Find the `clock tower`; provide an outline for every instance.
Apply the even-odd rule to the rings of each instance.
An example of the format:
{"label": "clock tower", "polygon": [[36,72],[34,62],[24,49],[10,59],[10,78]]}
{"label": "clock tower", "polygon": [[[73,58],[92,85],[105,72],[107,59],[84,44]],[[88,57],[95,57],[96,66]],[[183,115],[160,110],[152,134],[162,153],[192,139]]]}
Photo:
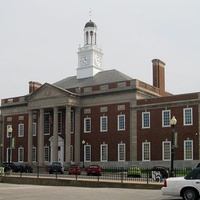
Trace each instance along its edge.
{"label": "clock tower", "polygon": [[90,20],[91,21],[87,22],[84,28],[84,45],[83,47],[79,47],[78,52],[78,62],[77,75],[77,79],[92,77],[99,72],[102,71],[102,58],[103,54],[101,48],[100,49],[97,45],[97,27],[95,23]]}

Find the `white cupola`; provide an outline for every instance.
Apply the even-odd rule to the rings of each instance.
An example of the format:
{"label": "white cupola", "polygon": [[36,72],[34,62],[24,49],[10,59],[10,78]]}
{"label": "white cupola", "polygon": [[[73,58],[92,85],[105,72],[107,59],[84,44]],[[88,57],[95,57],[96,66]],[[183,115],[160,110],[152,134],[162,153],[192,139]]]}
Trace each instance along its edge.
{"label": "white cupola", "polygon": [[97,27],[95,23],[90,20],[90,21],[85,24],[84,31],[84,45],[83,47],[79,47],[78,52],[78,62],[77,75],[77,79],[92,77],[99,72],[102,71],[102,58],[103,54],[101,48],[100,49],[97,45]]}

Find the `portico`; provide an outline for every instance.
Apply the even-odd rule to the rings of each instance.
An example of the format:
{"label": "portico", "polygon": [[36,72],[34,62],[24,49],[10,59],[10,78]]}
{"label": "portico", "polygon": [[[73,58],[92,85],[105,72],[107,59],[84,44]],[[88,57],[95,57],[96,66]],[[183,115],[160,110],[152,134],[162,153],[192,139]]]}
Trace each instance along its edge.
{"label": "portico", "polygon": [[[46,83],[37,90],[31,94],[28,103],[28,108],[29,112],[28,119],[28,162],[32,164],[33,158],[33,146],[36,150],[36,160],[39,165],[43,165],[47,162],[57,161],[68,162],[72,161],[73,157],[75,161],[79,162],[80,158],[80,140],[80,128],[72,130],[75,123],[78,128],[80,125],[80,108],[76,105],[78,105],[76,95],[70,92],[56,87]],[[37,124],[36,131],[36,139],[34,138],[33,129],[33,123]],[[71,143],[72,139],[72,134],[74,138],[74,144]],[[73,153],[72,149],[75,149],[74,154]]]}

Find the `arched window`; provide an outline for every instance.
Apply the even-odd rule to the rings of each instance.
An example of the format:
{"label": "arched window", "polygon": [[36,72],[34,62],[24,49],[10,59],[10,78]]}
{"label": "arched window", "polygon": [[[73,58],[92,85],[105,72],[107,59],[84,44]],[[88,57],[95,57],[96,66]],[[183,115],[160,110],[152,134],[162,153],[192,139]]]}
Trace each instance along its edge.
{"label": "arched window", "polygon": [[91,45],[93,42],[93,31],[90,31],[91,41]]}
{"label": "arched window", "polygon": [[88,44],[88,30],[86,33],[86,44]]}
{"label": "arched window", "polygon": [[95,44],[97,44],[97,33],[95,33]]}

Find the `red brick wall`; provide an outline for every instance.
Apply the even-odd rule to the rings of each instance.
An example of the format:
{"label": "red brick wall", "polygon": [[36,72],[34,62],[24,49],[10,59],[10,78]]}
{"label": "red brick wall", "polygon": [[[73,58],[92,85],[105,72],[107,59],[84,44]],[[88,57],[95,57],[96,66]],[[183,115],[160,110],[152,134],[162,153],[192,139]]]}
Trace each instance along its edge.
{"label": "red brick wall", "polygon": [[[130,148],[130,135],[129,137],[130,131],[130,125],[129,127],[130,121],[130,107],[129,103],[119,103],[121,104],[104,105],[101,107],[107,107],[107,112],[103,113],[104,112],[100,112],[100,106],[86,107],[91,109],[91,113],[89,114],[84,114],[84,108],[81,109],[81,141],[84,139],[87,144],[91,145],[91,149],[92,155],[91,161],[99,161],[100,159],[100,145],[104,143],[109,145],[108,146],[108,160],[111,161],[117,161],[118,159],[118,154],[117,156],[118,149],[118,145],[121,141],[126,144],[126,160],[130,160],[130,152],[129,154]],[[120,114],[125,114],[125,122],[126,126],[125,131],[117,131],[117,116]],[[106,132],[100,132],[100,117],[104,115],[103,114],[108,117],[108,131]],[[91,118],[91,129],[92,127],[91,133],[84,133],[84,118],[87,117],[87,116]],[[120,111],[116,110],[118,105],[125,105],[125,110]],[[81,159],[82,161],[82,156]]]}
{"label": "red brick wall", "polygon": [[[138,154],[138,160],[142,160],[142,142],[146,141],[151,143],[151,160],[162,160],[162,142],[166,140],[171,141],[172,135],[172,128],[170,127],[162,127],[162,110],[165,110],[165,107],[161,108],[157,108],[159,109],[153,108],[148,110],[148,109],[145,111],[150,112],[150,128],[144,129],[142,129],[142,114],[145,110],[138,111],[137,115],[138,119],[137,124],[138,130],[137,134],[138,138],[138,148],[137,146]],[[198,105],[192,105],[188,107],[193,109],[193,125],[189,126],[184,126],[183,123],[183,109],[187,107],[186,106],[182,106],[170,107],[167,109],[171,110],[171,115],[176,117],[177,121],[177,123],[175,127],[175,129],[178,133],[178,148],[175,149],[175,159],[180,160],[184,160],[184,142],[182,142],[188,138],[192,140],[193,140],[193,144],[194,150],[193,159],[198,159],[199,155],[199,144],[198,142],[199,138],[199,134],[195,134],[198,133]]]}

